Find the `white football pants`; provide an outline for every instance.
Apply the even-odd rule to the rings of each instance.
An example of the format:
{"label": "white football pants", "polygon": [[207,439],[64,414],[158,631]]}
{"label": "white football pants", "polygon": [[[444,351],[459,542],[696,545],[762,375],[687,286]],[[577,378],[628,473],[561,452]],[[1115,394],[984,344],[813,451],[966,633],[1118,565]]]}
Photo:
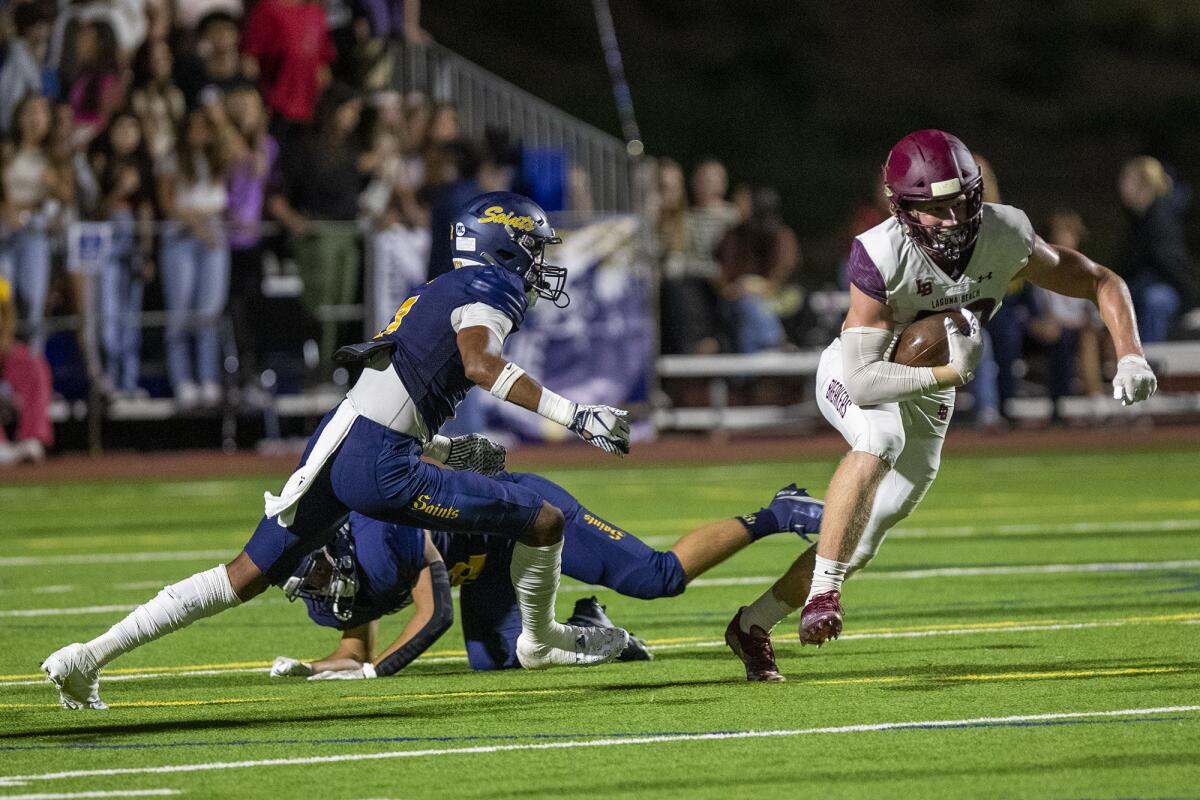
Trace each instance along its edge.
{"label": "white football pants", "polygon": [[873,454],[887,462],[892,468],[880,483],[866,527],[850,562],[853,570],[864,568],[876,554],[888,530],[915,510],[937,475],[944,440],[953,409],[954,389],[939,390],[914,400],[863,407],[853,404],[845,387],[841,341],[836,339],[822,354],[816,377],[816,399],[823,416],[841,433],[853,450]]}

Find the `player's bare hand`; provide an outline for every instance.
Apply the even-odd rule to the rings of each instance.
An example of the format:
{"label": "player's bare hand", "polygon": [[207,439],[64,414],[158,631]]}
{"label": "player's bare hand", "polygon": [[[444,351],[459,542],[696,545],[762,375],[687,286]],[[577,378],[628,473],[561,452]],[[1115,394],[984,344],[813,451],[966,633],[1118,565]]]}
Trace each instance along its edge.
{"label": "player's bare hand", "polygon": [[1126,406],[1145,400],[1154,394],[1157,388],[1157,380],[1153,371],[1143,356],[1131,354],[1123,357],[1119,360],[1116,374],[1113,380],[1113,398],[1121,401]]}
{"label": "player's bare hand", "polygon": [[630,453],[630,427],[627,418],[627,411],[604,405],[579,405],[568,428],[579,435],[583,440],[605,452],[623,455]]}
{"label": "player's bare hand", "polygon": [[449,469],[463,471],[472,471],[488,477],[494,476],[505,470],[506,451],[504,447],[491,441],[480,434],[471,434],[463,436],[449,438],[448,454],[444,462]]}
{"label": "player's bare hand", "polygon": [[312,675],[312,668],[310,664],[285,656],[279,656],[275,658],[270,671],[270,676],[274,678],[285,677],[306,677]]}
{"label": "player's bare hand", "polygon": [[970,381],[981,358],[983,345],[982,327],[977,316],[964,307],[960,312],[966,320],[969,330],[966,334],[962,333],[954,322],[947,316],[943,321],[947,334],[947,342],[950,355],[948,365],[960,375],[962,385]]}

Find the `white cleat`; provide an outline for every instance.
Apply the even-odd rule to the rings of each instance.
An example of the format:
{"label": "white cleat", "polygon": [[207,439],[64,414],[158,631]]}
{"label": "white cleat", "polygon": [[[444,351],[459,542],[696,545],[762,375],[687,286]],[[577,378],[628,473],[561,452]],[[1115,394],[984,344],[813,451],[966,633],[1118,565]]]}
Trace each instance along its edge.
{"label": "white cleat", "polygon": [[99,670],[93,658],[82,643],[73,643],[56,651],[46,658],[41,667],[58,690],[63,707],[70,710],[87,709],[103,710],[108,706],[100,699],[98,690]]}
{"label": "white cleat", "polygon": [[612,661],[624,650],[629,640],[629,634],[624,629],[604,627],[585,627],[570,625],[561,625],[556,640],[561,636],[560,643],[569,645],[564,647],[536,643],[528,633],[523,631],[517,639],[517,658],[525,669],[538,670],[556,666],[591,666]]}

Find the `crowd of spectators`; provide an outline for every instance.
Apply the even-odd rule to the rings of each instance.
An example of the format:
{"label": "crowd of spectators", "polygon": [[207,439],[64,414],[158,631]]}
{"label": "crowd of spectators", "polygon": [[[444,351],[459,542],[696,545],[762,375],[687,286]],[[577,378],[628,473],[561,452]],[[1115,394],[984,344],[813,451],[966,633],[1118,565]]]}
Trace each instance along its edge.
{"label": "crowd of spectators", "polygon": [[[448,268],[448,237],[438,235],[461,203],[478,192],[520,188],[521,147],[502,130],[489,130],[478,140],[463,135],[455,105],[395,91],[394,41],[426,43],[417,0],[15,0],[0,10],[0,462],[40,458],[53,434],[46,415],[51,375],[44,356],[53,318],[78,319],[76,355],[94,392],[109,400],[169,393],[181,409],[219,406],[237,381],[252,382],[263,346],[264,269],[283,260],[295,265],[299,306],[317,344],[313,364],[327,364],[351,309],[362,299],[364,256],[422,282]],[[796,233],[783,222],[780,195],[769,186],[734,185],[721,162],[705,158],[686,174],[681,164],[661,158],[647,206],[659,292],[662,352],[694,354],[780,350],[806,344],[800,249]],[[1128,161],[1117,183],[1129,220],[1127,245],[1117,266],[1131,284],[1145,341],[1160,340],[1199,297],[1182,221],[1191,196],[1160,162],[1145,156]],[[998,420],[1019,386],[1022,358],[1032,342],[1051,355],[1054,397],[1101,390],[1106,337],[1094,313],[1077,304],[1016,286],[1008,312],[992,325],[992,374],[983,369],[976,395],[982,421]],[[1049,219],[1042,233],[1049,241],[1086,248],[1086,228],[1077,214],[1063,209]],[[854,212],[844,242],[888,216],[879,186],[873,198]],[[590,210],[587,173],[567,167],[564,206]],[[162,377],[148,380],[144,350],[161,340]],[[230,340],[241,372],[229,379]],[[164,325],[147,324],[147,314],[162,309]]]}
{"label": "crowd of spectators", "polygon": [[[66,333],[94,391],[111,400],[169,392],[181,409],[219,406],[228,390],[229,326],[244,380],[250,380],[265,332],[262,317],[264,264],[293,263],[302,285],[297,301],[319,347],[316,363],[328,363],[340,329],[362,296],[364,251],[389,258],[400,241],[416,282],[429,276],[443,237],[429,237],[431,221],[448,216],[467,195],[512,187],[519,151],[502,131],[489,130],[483,140],[471,140],[460,130],[456,107],[418,92],[404,96],[393,89],[395,42],[425,43],[418,0],[16,0],[0,12],[0,278],[8,304],[0,360],[5,371],[0,409],[22,407],[27,383],[9,378],[16,364],[38,363],[37,375],[48,375],[44,355],[53,317],[79,319],[78,329]],[[165,311],[161,342],[166,381],[146,377],[143,343],[158,309]],[[21,427],[44,448],[51,443],[48,426]],[[12,449],[0,439],[0,463]]]}

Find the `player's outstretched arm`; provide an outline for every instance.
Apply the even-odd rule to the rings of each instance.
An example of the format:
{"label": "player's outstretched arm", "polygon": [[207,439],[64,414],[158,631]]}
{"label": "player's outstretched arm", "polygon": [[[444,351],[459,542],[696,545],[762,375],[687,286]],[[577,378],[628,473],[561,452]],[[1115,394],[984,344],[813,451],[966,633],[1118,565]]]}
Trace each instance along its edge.
{"label": "player's outstretched arm", "polygon": [[970,380],[981,353],[982,341],[978,323],[968,311],[962,311],[973,327],[969,335],[960,334],[957,330],[947,329],[951,353],[951,364],[932,368],[914,367],[888,362],[884,357],[892,341],[894,324],[890,308],[852,285],[850,306],[841,333],[841,340],[846,388],[855,405],[867,406],[912,399],[936,390],[964,384]]}
{"label": "player's outstretched arm", "polygon": [[322,672],[360,669],[364,663],[370,661],[375,645],[375,641],[378,625],[377,620],[343,631],[341,641],[331,654],[310,663],[286,656],[279,656],[275,658],[270,671],[271,677],[306,677]]}
{"label": "player's outstretched arm", "polygon": [[[334,668],[316,672],[309,680],[352,679],[386,677],[397,673],[424,652],[453,625],[453,607],[448,573],[440,556],[427,533],[425,547],[425,567],[421,570],[412,590],[414,613],[398,638],[375,659],[347,668]],[[314,664],[314,670],[320,665]]]}
{"label": "player's outstretched arm", "polygon": [[625,411],[605,405],[585,405],[572,402],[543,387],[527,375],[524,370],[501,356],[501,342],[494,332],[483,326],[461,328],[457,336],[458,349],[463,360],[465,375],[477,385],[499,398],[537,413],[568,428],[590,444],[609,453],[626,454],[630,451],[630,431]]}
{"label": "player's outstretched arm", "polygon": [[1087,299],[1095,303],[1112,338],[1118,359],[1118,370],[1113,382],[1115,399],[1120,399],[1127,405],[1147,399],[1157,390],[1157,380],[1145,358],[1138,334],[1135,313],[1128,287],[1118,275],[1075,250],[1047,243],[1039,237],[1035,237],[1033,249],[1027,264],[1019,275],[1046,289],[1066,296]]}

